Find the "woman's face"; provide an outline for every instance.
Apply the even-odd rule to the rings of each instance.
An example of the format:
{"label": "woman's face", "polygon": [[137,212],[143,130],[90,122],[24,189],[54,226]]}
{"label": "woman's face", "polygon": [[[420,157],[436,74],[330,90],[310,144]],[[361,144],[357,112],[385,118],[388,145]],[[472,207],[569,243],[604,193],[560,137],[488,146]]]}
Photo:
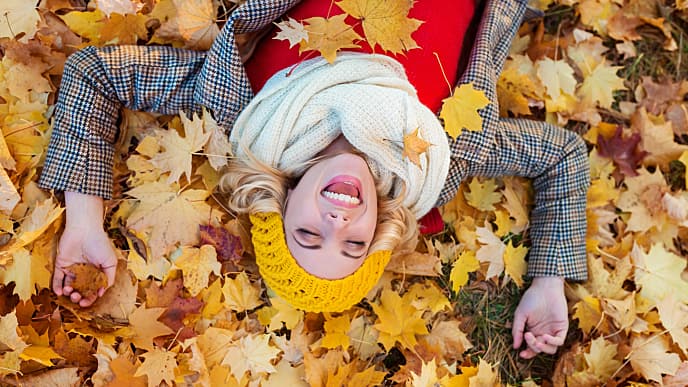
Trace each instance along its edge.
{"label": "woman's face", "polygon": [[342,153],[318,162],[307,170],[294,189],[289,191],[284,218],[285,236],[289,250],[300,266],[310,273],[320,278],[333,279],[345,277],[353,272],[364,262],[375,231],[377,219],[377,197],[374,180],[365,160],[361,157],[352,153]]}

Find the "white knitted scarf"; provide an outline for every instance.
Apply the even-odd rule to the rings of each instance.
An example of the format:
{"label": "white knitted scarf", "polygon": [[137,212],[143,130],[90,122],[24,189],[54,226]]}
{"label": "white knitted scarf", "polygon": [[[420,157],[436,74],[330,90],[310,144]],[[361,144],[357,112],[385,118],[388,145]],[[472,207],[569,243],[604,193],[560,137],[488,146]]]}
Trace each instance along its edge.
{"label": "white knitted scarf", "polygon": [[[369,166],[376,181],[391,182],[383,189],[395,197],[401,192],[403,180],[406,187],[405,204],[418,219],[433,207],[445,182],[449,165],[449,149],[446,135],[435,114],[418,100],[415,89],[408,81],[402,65],[394,59],[383,55],[352,53],[340,53],[334,63],[330,64],[321,58],[306,61],[278,72],[271,78],[238,117],[229,136],[237,157],[242,157],[242,145],[250,150],[259,160],[279,169],[310,160],[341,134],[357,149],[365,154]],[[411,133],[418,128],[418,135],[433,145],[420,157],[420,168],[402,156],[404,135]]]}

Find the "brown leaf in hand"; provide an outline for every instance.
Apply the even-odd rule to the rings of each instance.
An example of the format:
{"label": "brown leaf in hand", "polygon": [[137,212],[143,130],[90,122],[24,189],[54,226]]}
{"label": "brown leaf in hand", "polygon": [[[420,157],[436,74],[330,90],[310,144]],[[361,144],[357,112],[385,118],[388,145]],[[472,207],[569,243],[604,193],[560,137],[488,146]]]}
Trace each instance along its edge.
{"label": "brown leaf in hand", "polygon": [[622,127],[618,126],[613,138],[607,139],[602,136],[598,136],[598,142],[599,154],[612,159],[614,163],[623,175],[628,176],[637,176],[636,168],[647,153],[637,148],[641,138],[639,133],[635,133],[628,138],[624,138],[622,134]]}
{"label": "brown leaf in hand", "polygon": [[411,162],[419,168],[421,168],[419,156],[425,152],[432,144],[424,140],[418,136],[418,127],[410,134],[406,134],[403,139],[404,147],[402,157],[408,157]]}
{"label": "brown leaf in hand", "polygon": [[93,265],[85,263],[79,263],[67,267],[66,270],[72,273],[75,277],[70,284],[73,289],[82,295],[82,297],[87,298],[97,293],[100,288],[106,288],[108,283],[106,275],[99,269]]}

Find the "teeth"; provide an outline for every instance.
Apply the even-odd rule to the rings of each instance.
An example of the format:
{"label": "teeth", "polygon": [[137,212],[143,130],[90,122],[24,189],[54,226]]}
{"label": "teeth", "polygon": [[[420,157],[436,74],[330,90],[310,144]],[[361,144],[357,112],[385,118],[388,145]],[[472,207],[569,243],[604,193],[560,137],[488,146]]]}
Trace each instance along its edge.
{"label": "teeth", "polygon": [[329,191],[323,191],[323,195],[329,198],[340,201],[357,205],[360,204],[360,199],[344,194],[331,192]]}

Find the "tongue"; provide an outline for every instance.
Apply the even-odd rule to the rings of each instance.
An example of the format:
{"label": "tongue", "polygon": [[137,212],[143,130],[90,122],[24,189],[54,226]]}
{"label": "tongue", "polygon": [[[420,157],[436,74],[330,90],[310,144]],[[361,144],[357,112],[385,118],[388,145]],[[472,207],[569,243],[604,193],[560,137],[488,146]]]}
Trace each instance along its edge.
{"label": "tongue", "polygon": [[326,191],[342,194],[357,198],[360,195],[356,187],[350,184],[339,182],[341,183],[334,183],[326,187]]}

